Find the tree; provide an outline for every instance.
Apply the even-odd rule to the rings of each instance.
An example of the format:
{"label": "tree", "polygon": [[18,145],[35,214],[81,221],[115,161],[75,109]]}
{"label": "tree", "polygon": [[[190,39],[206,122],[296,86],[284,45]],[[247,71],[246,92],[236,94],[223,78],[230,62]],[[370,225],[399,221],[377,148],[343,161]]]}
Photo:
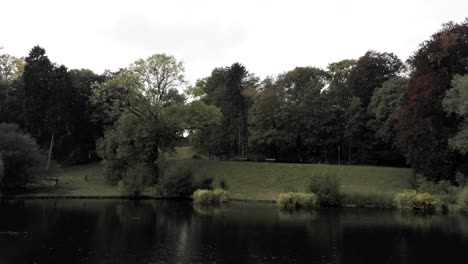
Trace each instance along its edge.
{"label": "tree", "polygon": [[0,122],[20,122],[22,117],[22,94],[20,78],[24,69],[24,59],[19,59],[7,54],[0,54]]}
{"label": "tree", "polygon": [[0,191],[5,192],[10,192],[15,191],[21,188],[25,188],[27,184],[31,183],[41,175],[41,169],[44,165],[45,158],[41,153],[39,147],[31,137],[21,131],[17,125],[0,123],[0,144],[1,162],[3,165],[3,177],[0,177]]}
{"label": "tree", "polygon": [[45,120],[50,119],[46,116],[49,110],[51,94],[50,89],[50,78],[52,74],[53,66],[49,59],[45,54],[45,50],[39,46],[35,46],[30,52],[27,58],[24,72],[22,78],[24,86],[24,106],[25,120],[24,122],[25,130],[38,140],[39,145],[45,145],[50,136],[50,132],[46,127]]}
{"label": "tree", "polygon": [[376,88],[381,86],[383,82],[384,82],[395,76],[403,70],[404,66],[400,59],[392,53],[372,51],[373,50],[367,52],[364,56],[360,57],[350,72],[347,81],[347,85],[354,95],[360,98],[364,108],[366,109],[370,102],[373,93]]}
{"label": "tree", "polygon": [[324,100],[324,93],[322,93],[326,86],[329,76],[324,70],[311,67],[296,67],[294,70],[287,72],[279,77],[277,82],[286,92],[286,98],[291,118],[289,128],[291,133],[297,136],[294,140],[297,160],[303,162],[307,159],[319,159],[328,161],[330,142],[323,140],[326,136],[328,128],[327,122],[328,118],[327,100]]}
{"label": "tree", "polygon": [[348,142],[348,156],[349,162],[353,162],[353,149],[358,148],[358,153],[362,155],[363,148],[368,147],[364,141],[363,143],[363,135],[365,131],[366,114],[361,101],[360,97],[354,97],[350,100],[350,104],[345,114],[345,137]]}
{"label": "tree", "polygon": [[397,121],[397,140],[399,146],[416,172],[421,173],[431,180],[453,179],[456,169],[460,164],[460,157],[448,148],[449,137],[455,133],[460,124],[460,120],[454,115],[447,115],[443,109],[442,102],[454,76],[459,75],[465,75],[468,71],[466,64],[468,56],[468,20],[460,24],[452,23],[445,24],[441,30],[433,35],[429,40],[424,42],[409,60],[412,70],[407,90],[400,109],[396,113]]}
{"label": "tree", "polygon": [[290,124],[290,119],[286,97],[286,91],[281,87],[276,84],[274,79],[269,78],[263,81],[262,87],[258,93],[254,98],[254,102],[249,112],[249,144],[256,153],[261,156],[271,157],[280,160],[284,159],[284,153],[293,147],[295,136],[287,129]]}
{"label": "tree", "polygon": [[[185,96],[178,94],[177,89],[184,85],[184,69],[182,63],[177,61],[174,57],[163,54],[156,54],[144,60],[137,60],[129,69],[122,72],[117,76],[103,84],[96,92],[97,101],[103,101],[107,103],[103,108],[108,114],[111,119],[116,119],[116,123],[106,131],[104,138],[98,142],[98,153],[103,160],[108,177],[111,181],[115,182],[123,178],[127,171],[135,166],[146,166],[151,169],[151,183],[155,183],[158,179],[158,162],[161,151],[170,152],[174,150],[175,143],[183,136],[184,131],[201,129],[206,126],[212,125],[211,119],[220,115],[216,108],[206,106],[201,102],[193,102],[189,105],[185,105]],[[120,88],[117,93],[112,93],[112,87]]]}
{"label": "tree", "polygon": [[69,113],[67,118],[68,128],[68,133],[65,134],[59,143],[58,156],[70,163],[82,163],[87,162],[96,158],[96,140],[103,135],[103,124],[102,119],[97,117],[97,107],[92,103],[91,98],[96,86],[104,81],[104,77],[98,75],[87,69],[69,70],[70,81],[69,98],[64,100],[67,104],[66,109]]}
{"label": "tree", "polygon": [[455,150],[464,155],[468,153],[468,86],[468,75],[460,76],[457,74],[452,82],[452,88],[447,91],[443,103],[444,110],[449,114],[454,114],[458,116],[463,119],[462,123],[460,125],[459,129],[454,136],[450,138],[449,143],[449,147],[454,150]]}
{"label": "tree", "polygon": [[[196,90],[201,90],[205,94],[201,100],[206,103],[218,107],[221,111],[223,117],[219,126],[198,135],[199,142],[203,144],[199,145],[200,150],[210,149],[211,152],[216,149],[216,156],[224,156],[229,159],[234,156],[244,157],[248,151],[248,110],[252,103],[249,95],[250,91],[255,90],[258,82],[258,78],[248,72],[244,66],[239,63],[235,63],[229,67],[214,69],[209,77],[198,81]],[[219,147],[213,148],[211,143],[207,143],[211,146],[205,145],[206,140],[213,140],[218,143]]]}
{"label": "tree", "polygon": [[383,85],[375,90],[372,96],[369,108],[369,112],[372,116],[372,118],[368,124],[375,132],[376,138],[388,144],[394,144],[396,137],[394,127],[396,121],[393,114],[401,105],[407,85],[408,80],[404,77],[397,76],[383,83]]}

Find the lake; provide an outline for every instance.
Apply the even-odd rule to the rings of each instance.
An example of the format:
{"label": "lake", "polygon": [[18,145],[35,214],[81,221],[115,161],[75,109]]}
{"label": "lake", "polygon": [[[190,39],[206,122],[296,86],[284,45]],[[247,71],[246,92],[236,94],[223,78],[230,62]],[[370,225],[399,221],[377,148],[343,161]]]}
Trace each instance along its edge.
{"label": "lake", "polygon": [[146,200],[138,201],[116,200],[0,200],[0,264],[19,263],[65,263],[270,263],[460,263],[462,259],[467,259],[468,241],[468,217],[463,215],[420,215],[409,212],[371,209],[324,209],[312,211],[283,212],[273,204],[233,202],[229,205],[215,208],[194,206],[188,201],[162,201]]}

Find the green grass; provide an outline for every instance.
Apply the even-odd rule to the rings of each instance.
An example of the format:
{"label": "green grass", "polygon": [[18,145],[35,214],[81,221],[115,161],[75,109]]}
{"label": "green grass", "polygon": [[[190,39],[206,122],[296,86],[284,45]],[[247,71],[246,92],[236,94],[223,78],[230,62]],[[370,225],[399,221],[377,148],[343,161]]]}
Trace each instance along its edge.
{"label": "green grass", "polygon": [[167,154],[167,160],[177,160],[190,159],[192,158],[194,153],[192,147],[176,147],[176,152],[172,154]]}
{"label": "green grass", "polygon": [[[279,193],[292,189],[302,192],[306,191],[309,181],[311,175],[315,175],[319,172],[325,171],[340,178],[342,192],[347,196],[344,201],[351,205],[355,201],[363,201],[377,199],[391,202],[393,195],[402,190],[410,188],[409,181],[411,174],[411,170],[402,168],[379,167],[367,166],[348,166],[304,164],[266,163],[244,162],[216,161],[198,160],[192,162],[199,176],[203,175],[214,178],[214,184],[217,185],[221,179],[226,179],[232,199],[275,200],[278,198]],[[367,201],[371,205],[371,201]]]}
{"label": "green grass", "polygon": [[[219,182],[223,179],[227,182],[231,199],[276,201],[280,193],[292,190],[301,192],[306,191],[310,177],[322,171],[338,176],[341,181],[342,191],[345,196],[345,204],[353,204],[385,207],[390,206],[394,195],[404,189],[409,189],[410,169],[399,168],[364,166],[348,166],[304,164],[268,163],[220,161],[198,160],[190,160],[193,150],[189,147],[178,148],[174,156],[168,158],[170,164],[174,160],[186,159],[193,165],[196,177],[212,177],[214,181],[214,187],[219,187]],[[52,182],[44,182],[36,186],[32,196],[117,196],[122,195],[117,187],[107,183],[99,163],[66,167],[59,172],[59,187],[54,187]],[[155,193],[152,188],[148,188],[143,194],[150,195]],[[87,174],[88,181],[84,180]]]}

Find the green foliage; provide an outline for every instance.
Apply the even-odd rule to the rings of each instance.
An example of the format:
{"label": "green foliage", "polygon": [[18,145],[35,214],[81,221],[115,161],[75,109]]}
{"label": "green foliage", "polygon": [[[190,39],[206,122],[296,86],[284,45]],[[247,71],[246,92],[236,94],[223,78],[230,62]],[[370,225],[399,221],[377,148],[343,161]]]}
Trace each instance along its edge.
{"label": "green foliage", "polygon": [[[100,139],[97,144],[97,154],[103,159],[102,163],[105,169],[105,173],[109,182],[116,183],[121,180],[131,164],[136,164],[140,162],[145,162],[147,166],[154,167],[157,160],[157,153],[155,147],[158,138],[152,137],[151,130],[152,129],[135,116],[130,114],[124,114],[118,121],[115,128],[108,130],[105,134],[104,138]],[[152,169],[151,176],[155,177],[156,173],[156,169]],[[152,182],[156,181],[153,177]]]}
{"label": "green foliage", "polygon": [[29,183],[33,182],[36,178],[42,174],[41,170],[45,163],[45,158],[41,153],[39,148],[35,141],[28,135],[22,132],[17,125],[0,123],[0,151],[3,163],[3,179],[0,183],[0,187],[4,191],[14,191],[20,188],[24,188]]}
{"label": "green foliage", "polygon": [[347,83],[351,91],[353,91],[354,95],[360,98],[365,109],[368,106],[375,89],[381,86],[386,81],[397,75],[399,73],[404,69],[404,65],[398,57],[392,53],[372,51],[373,50],[367,52],[361,57],[359,59],[351,71],[348,78]]}
{"label": "green foliage", "polygon": [[193,194],[193,199],[194,203],[199,204],[207,205],[210,204],[217,204],[229,202],[229,195],[230,195],[228,191],[221,189],[207,190],[201,189],[197,189]]}
{"label": "green foliage", "polygon": [[142,163],[131,164],[127,170],[123,178],[119,183],[119,187],[125,196],[127,195],[131,197],[139,197],[151,181],[151,169],[146,164]]}
{"label": "green foliage", "polygon": [[273,158],[278,159],[278,154],[288,148],[292,147],[294,140],[294,135],[286,128],[290,121],[290,111],[288,111],[286,100],[286,93],[284,88],[277,85],[270,79],[266,79],[263,84],[263,90],[258,93],[254,98],[254,102],[249,112],[249,133],[250,131],[249,143],[253,148],[256,153],[261,153]]}
{"label": "green foliage", "polygon": [[406,190],[397,194],[396,194],[394,198],[394,202],[396,207],[402,209],[409,209],[426,211],[427,212],[436,210],[441,204],[440,197],[426,193],[428,192],[419,193],[415,190]]}
{"label": "green foliage", "polygon": [[197,180],[194,184],[194,189],[207,190],[212,190],[213,188],[212,184],[213,182],[213,178],[204,176],[206,177],[200,177],[202,178],[198,179]]}
{"label": "green foliage", "polygon": [[165,197],[172,198],[182,198],[189,197],[193,192],[194,186],[193,181],[194,183],[192,168],[191,164],[187,162],[180,161],[173,164],[166,169],[158,184],[160,188],[162,193]]}
{"label": "green foliage", "polygon": [[280,193],[280,194],[278,198],[278,204],[280,208],[288,209],[301,208],[313,208],[317,206],[318,199],[316,195],[312,193],[289,192],[285,193]]}
{"label": "green foliage", "polygon": [[463,76],[456,75],[452,82],[452,88],[446,92],[446,96],[443,102],[444,110],[448,113],[453,113],[463,118],[463,121],[459,128],[458,132],[450,139],[449,144],[450,148],[457,151],[462,154],[468,153],[468,97],[468,74]]}
{"label": "green foliage", "polygon": [[217,188],[219,189],[214,189],[213,192],[215,198],[218,203],[224,203],[229,202],[229,199],[230,195],[229,191],[222,189],[221,189]]}
{"label": "green foliage", "polygon": [[221,179],[219,183],[219,187],[224,190],[228,190],[229,188],[228,183],[227,185],[227,180],[223,179]]}
{"label": "green foliage", "polygon": [[209,190],[201,189],[199,189],[195,191],[193,195],[193,199],[194,203],[201,204],[211,204],[215,203],[215,199],[213,191]]}
{"label": "green foliage", "polygon": [[394,200],[395,205],[397,208],[404,209],[412,209],[413,207],[413,202],[415,199],[417,194],[416,190],[405,190],[395,195]]}
{"label": "green foliage", "polygon": [[[421,173],[427,178],[434,181],[445,179],[452,180],[456,171],[466,162],[460,155],[449,148],[448,140],[461,124],[463,120],[453,114],[448,114],[443,110],[456,110],[451,105],[457,105],[456,101],[449,99],[444,101],[453,79],[456,75],[464,75],[468,73],[466,65],[468,57],[468,40],[466,36],[468,32],[468,20],[461,23],[446,23],[441,30],[432,35],[430,39],[422,43],[419,48],[408,61],[412,70],[405,95],[400,108],[395,113],[398,146],[403,152],[408,161],[417,173]],[[449,92],[449,98],[456,92]]]}
{"label": "green foliage", "polygon": [[323,171],[310,176],[310,179],[308,189],[309,192],[316,194],[320,206],[339,206],[342,204],[341,185],[340,180],[334,175],[330,175],[329,172]]}
{"label": "green foliage", "polygon": [[457,199],[457,204],[461,211],[468,212],[468,187],[464,187],[459,193]]}
{"label": "green foliage", "polygon": [[258,82],[257,78],[248,72],[246,68],[239,63],[235,63],[228,67],[214,69],[209,77],[198,81],[195,89],[203,91],[204,95],[201,100],[207,104],[217,106],[223,114],[219,124],[203,130],[199,131],[195,138],[195,146],[211,158],[224,155],[226,158],[230,158],[247,154],[248,136],[248,126],[247,122],[248,114],[248,110],[251,104],[250,94],[254,89]]}
{"label": "green foliage", "polygon": [[395,121],[392,115],[393,112],[400,107],[407,85],[408,80],[404,77],[396,76],[383,83],[381,87],[377,88],[373,93],[369,107],[369,111],[373,118],[370,122],[369,125],[373,127],[375,131],[375,136],[384,142],[393,144],[395,137],[394,125]]}

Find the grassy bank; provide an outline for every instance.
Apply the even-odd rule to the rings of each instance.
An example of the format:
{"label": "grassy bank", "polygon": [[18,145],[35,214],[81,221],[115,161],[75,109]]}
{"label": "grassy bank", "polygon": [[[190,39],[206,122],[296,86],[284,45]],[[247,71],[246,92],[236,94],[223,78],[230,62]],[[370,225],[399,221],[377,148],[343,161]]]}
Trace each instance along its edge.
{"label": "grassy bank", "polygon": [[411,173],[410,169],[364,166],[348,166],[304,164],[266,163],[217,161],[197,160],[192,162],[198,176],[205,176],[214,178],[216,186],[222,178],[227,182],[232,199],[259,200],[277,200],[279,193],[290,190],[299,191],[306,191],[311,176],[323,172],[333,175],[337,175],[341,181],[342,190],[345,196],[345,204],[373,205],[377,203],[391,203],[393,195],[402,190],[409,188],[409,180]]}
{"label": "grassy bank", "polygon": [[[411,173],[410,169],[364,166],[349,166],[306,164],[267,163],[196,160],[190,160],[191,154],[191,148],[179,148],[175,156],[168,158],[168,164],[181,160],[185,160],[193,166],[196,177],[212,177],[216,188],[221,180],[226,180],[232,199],[272,201],[277,200],[279,193],[287,191],[306,191],[310,177],[322,172],[338,176],[341,181],[342,190],[345,197],[344,203],[348,205],[373,206],[387,207],[391,205],[393,196],[399,191],[409,188],[408,184]],[[122,194],[117,187],[107,183],[99,163],[66,167],[58,173],[59,183],[57,187],[53,181],[44,181],[32,187],[32,192],[26,196],[42,197],[46,196],[94,197],[118,197]],[[153,188],[146,188],[144,195],[152,196],[156,193]]]}

